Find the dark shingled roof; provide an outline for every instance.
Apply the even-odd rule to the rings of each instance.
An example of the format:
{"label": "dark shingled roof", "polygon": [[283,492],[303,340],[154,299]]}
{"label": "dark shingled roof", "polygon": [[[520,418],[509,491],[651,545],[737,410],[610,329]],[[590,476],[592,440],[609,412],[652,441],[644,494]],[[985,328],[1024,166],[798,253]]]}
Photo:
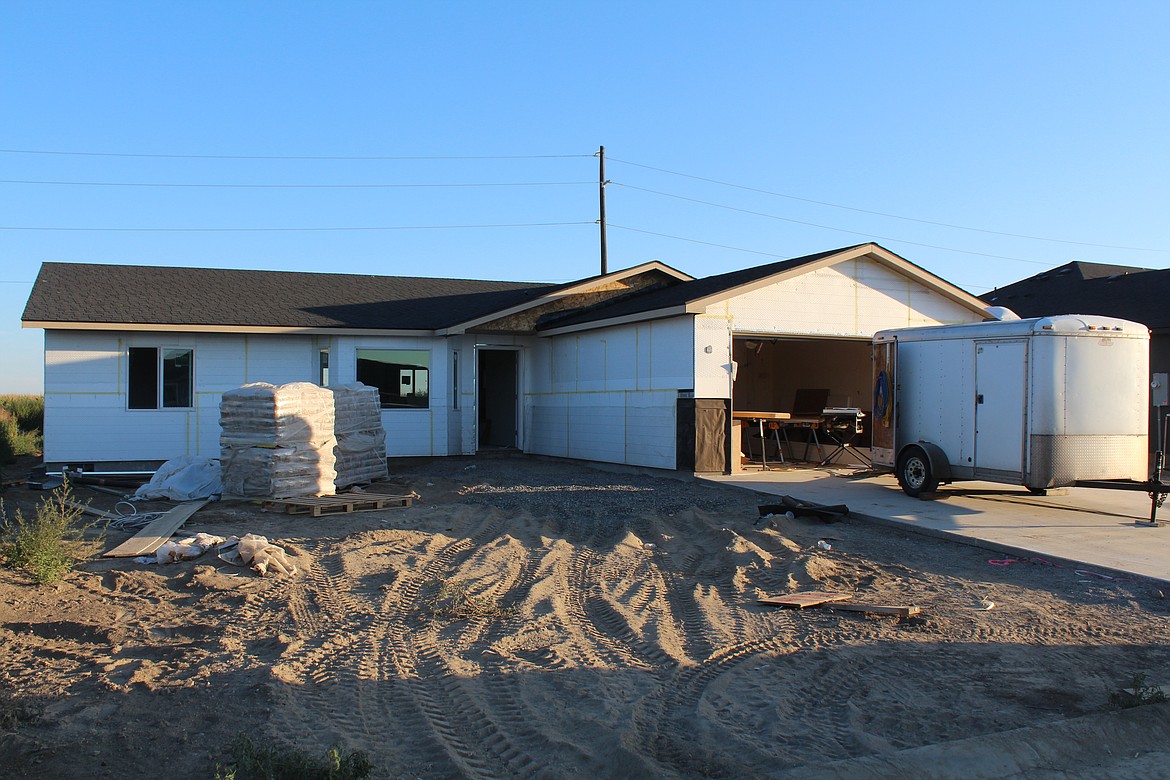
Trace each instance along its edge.
{"label": "dark shingled roof", "polygon": [[800,257],[680,283],[669,287],[650,290],[618,298],[610,302],[557,317],[551,317],[541,323],[540,329],[550,329],[616,318],[676,307],[793,269],[863,245],[859,244]]}
{"label": "dark shingled roof", "polygon": [[981,298],[990,304],[1007,307],[1024,318],[1067,313],[1109,316],[1138,322],[1154,330],[1170,329],[1170,270],[1155,270],[1126,266],[1072,262],[984,294]]}
{"label": "dark shingled roof", "polygon": [[39,273],[22,318],[34,322],[235,326],[428,330],[447,327],[528,301],[566,285],[471,280],[314,273],[88,264],[44,263]]}

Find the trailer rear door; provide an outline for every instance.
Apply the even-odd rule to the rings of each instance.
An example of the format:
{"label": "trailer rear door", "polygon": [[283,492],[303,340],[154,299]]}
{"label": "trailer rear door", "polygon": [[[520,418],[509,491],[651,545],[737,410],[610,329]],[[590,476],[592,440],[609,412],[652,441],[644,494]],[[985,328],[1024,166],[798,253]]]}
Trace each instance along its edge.
{"label": "trailer rear door", "polygon": [[975,473],[1002,478],[1011,475],[1023,479],[1026,422],[1027,384],[1027,342],[1023,340],[998,340],[976,342]]}

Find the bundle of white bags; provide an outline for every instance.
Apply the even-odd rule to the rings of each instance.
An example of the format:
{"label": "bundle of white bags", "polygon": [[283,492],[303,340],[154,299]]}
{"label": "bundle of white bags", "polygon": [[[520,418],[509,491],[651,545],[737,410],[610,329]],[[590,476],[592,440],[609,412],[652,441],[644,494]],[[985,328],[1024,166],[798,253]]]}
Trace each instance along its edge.
{"label": "bundle of white bags", "polygon": [[227,495],[270,498],[288,498],[334,494],[336,489],[386,478],[385,437],[377,389],[358,383],[328,389],[305,381],[277,386],[266,383],[253,383],[224,393],[220,407],[222,488]]}
{"label": "bundle of white bags", "polygon": [[221,437],[220,442],[223,486],[225,494],[249,497],[287,498],[315,495],[332,495],[335,491],[335,447],[333,399],[331,391],[308,382],[299,382],[277,386],[266,383],[253,383],[224,393],[220,408]]}
{"label": "bundle of white bags", "polygon": [[375,482],[388,476],[386,457],[386,435],[382,424],[379,393],[377,388],[358,383],[333,387],[336,447],[336,474],[335,485],[340,489],[354,484]]}

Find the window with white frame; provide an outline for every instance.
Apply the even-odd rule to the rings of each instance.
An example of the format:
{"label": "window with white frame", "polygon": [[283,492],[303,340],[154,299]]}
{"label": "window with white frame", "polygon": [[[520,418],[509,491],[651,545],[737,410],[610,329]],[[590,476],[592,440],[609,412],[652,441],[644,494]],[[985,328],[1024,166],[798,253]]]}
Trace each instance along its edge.
{"label": "window with white frame", "polygon": [[128,408],[133,409],[188,408],[193,407],[193,350],[180,348],[130,347],[128,351],[127,372]]}
{"label": "window with white frame", "polygon": [[378,388],[382,408],[429,408],[429,370],[431,355],[429,350],[356,349],[356,381]]}

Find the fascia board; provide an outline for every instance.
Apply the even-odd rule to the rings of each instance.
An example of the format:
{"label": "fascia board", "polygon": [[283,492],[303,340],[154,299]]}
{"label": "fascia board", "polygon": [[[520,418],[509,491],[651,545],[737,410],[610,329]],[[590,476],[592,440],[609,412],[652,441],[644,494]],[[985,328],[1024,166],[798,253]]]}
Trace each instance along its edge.
{"label": "fascia board", "polygon": [[430,330],[339,328],[318,328],[219,325],[110,323],[33,321],[22,321],[22,328],[38,328],[49,330],[160,332],[296,335],[318,335],[339,336],[360,335],[433,337],[437,332]]}
{"label": "fascia board", "polygon": [[539,331],[537,335],[541,337],[546,337],[609,327],[657,319],[662,319],[691,313],[682,305],[672,307],[636,313],[619,317],[582,323]]}
{"label": "fascia board", "polygon": [[682,281],[692,281],[693,277],[658,261],[652,261],[640,265],[577,283],[571,286],[512,307],[487,314],[474,319],[435,331],[436,335],[459,335],[481,324],[540,306],[567,296],[583,292],[604,283],[616,281],[649,271],[657,270],[672,276]]}

